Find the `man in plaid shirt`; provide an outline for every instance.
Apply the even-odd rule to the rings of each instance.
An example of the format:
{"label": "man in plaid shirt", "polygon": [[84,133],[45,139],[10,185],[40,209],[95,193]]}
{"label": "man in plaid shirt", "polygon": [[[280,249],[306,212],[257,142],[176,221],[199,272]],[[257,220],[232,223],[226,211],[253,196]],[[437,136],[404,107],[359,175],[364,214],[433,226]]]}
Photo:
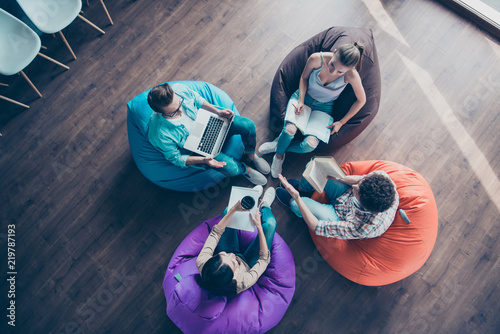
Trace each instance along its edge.
{"label": "man in plaid shirt", "polygon": [[311,193],[315,190],[303,177],[300,183],[296,180],[287,180],[281,174],[279,177],[284,188],[277,189],[277,196],[283,204],[290,206],[293,212],[299,217],[303,217],[309,228],[319,236],[334,237],[340,239],[361,239],[374,238],[383,234],[393,222],[399,203],[399,197],[394,183],[384,171],[375,171],[366,175],[349,175],[342,179],[330,178],[325,188],[326,194],[332,204],[321,204],[308,197],[301,197],[299,190],[303,193]]}

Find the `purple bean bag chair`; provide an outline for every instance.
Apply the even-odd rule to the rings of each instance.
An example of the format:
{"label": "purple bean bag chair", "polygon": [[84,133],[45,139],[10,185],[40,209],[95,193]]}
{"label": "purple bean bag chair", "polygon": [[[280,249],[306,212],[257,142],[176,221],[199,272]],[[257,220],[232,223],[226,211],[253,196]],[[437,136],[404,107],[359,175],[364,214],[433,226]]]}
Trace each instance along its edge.
{"label": "purple bean bag chair", "polygon": [[[199,282],[201,278],[195,264],[197,256],[201,250],[213,226],[220,221],[221,215],[204,222],[194,230],[185,238],[172,256],[163,283],[166,300],[166,309],[168,317],[185,333],[264,333],[277,325],[284,315],[292,299],[295,288],[295,267],[293,255],[285,242],[276,232],[271,249],[271,261],[266,270],[254,286],[233,297],[217,296],[200,287]],[[251,232],[239,231],[241,248],[245,249],[254,238],[258,232]]]}
{"label": "purple bean bag chair", "polygon": [[[277,133],[281,131],[288,101],[292,94],[298,89],[300,77],[310,55],[316,52],[329,52],[346,43],[362,42],[366,48],[362,60],[362,68],[360,74],[367,98],[366,103],[357,114],[353,117],[341,128],[339,132],[332,135],[328,145],[321,142],[317,150],[330,151],[346,144],[352,140],[362,132],[374,118],[378,111],[381,95],[381,79],[378,58],[372,31],[364,28],[338,27],[333,27],[317,34],[293,49],[285,58],[280,65],[274,77],[271,89],[270,104],[271,117],[270,124],[271,130]],[[348,111],[356,99],[352,88],[349,84],[334,103],[333,114],[335,120],[341,119]]]}

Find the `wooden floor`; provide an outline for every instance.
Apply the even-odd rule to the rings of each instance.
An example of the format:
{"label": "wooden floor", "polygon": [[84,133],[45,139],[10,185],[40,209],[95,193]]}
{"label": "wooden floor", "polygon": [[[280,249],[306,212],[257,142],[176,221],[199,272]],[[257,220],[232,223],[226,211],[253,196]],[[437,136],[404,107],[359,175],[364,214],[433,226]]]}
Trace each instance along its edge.
{"label": "wooden floor", "polygon": [[[374,31],[381,67],[383,92],[379,113],[369,127],[351,143],[332,153],[339,162],[371,159],[396,161],[417,170],[427,179],[435,194],[439,212],[439,233],[435,249],[426,264],[416,273],[402,281],[383,287],[364,287],[346,280],[318,256],[304,224],[276,201],[272,207],[278,221],[278,232],[291,248],[295,258],[298,285],[290,308],[272,333],[500,333],[500,185],[500,88],[500,44],[470,23],[433,0],[341,0],[335,1],[263,0],[105,1],[115,24],[110,26],[98,0],[83,8],[85,16],[107,31],[103,36],[78,19],[64,31],[78,58],[74,61],[59,37],[43,35],[44,53],[71,66],[68,72],[39,57],[24,71],[44,95],[39,99],[20,76],[0,77],[10,87],[0,87],[0,94],[30,105],[28,110],[0,100],[0,208],[2,252],[2,333],[179,333],[179,329],[166,317],[162,282],[169,259],[183,238],[203,220],[220,214],[228,201],[230,185],[250,185],[241,177],[212,188],[210,193],[179,193],[157,187],[143,177],[132,160],[127,138],[126,103],[137,94],[161,82],[171,80],[204,80],[219,86],[231,96],[242,115],[252,118],[258,126],[258,144],[272,138],[268,123],[270,83],[280,62],[294,46],[331,25],[369,27]],[[7,323],[7,225],[16,225],[16,332]],[[286,176],[299,177],[309,156],[290,155],[283,170]],[[179,205],[190,206],[197,214],[183,217]],[[277,182],[269,177],[269,185],[276,186]]]}

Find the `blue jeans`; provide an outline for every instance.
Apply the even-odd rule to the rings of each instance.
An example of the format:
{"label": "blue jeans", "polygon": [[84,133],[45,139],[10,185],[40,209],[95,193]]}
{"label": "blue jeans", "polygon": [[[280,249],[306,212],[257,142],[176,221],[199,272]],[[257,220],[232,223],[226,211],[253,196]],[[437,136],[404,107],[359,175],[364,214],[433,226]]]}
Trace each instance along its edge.
{"label": "blue jeans", "polygon": [[[220,239],[220,240],[214,252],[216,254],[223,251],[227,253],[233,253],[245,261],[251,269],[256,264],[259,258],[260,244],[258,234],[255,238],[243,252],[240,250],[238,233],[236,229],[230,228],[226,228]],[[268,248],[270,251],[272,244],[276,228],[276,221],[269,206],[263,206],[260,210],[261,214],[262,226]],[[226,209],[223,215],[225,215],[227,208]]]}
{"label": "blue jeans", "polygon": [[[254,123],[251,119],[244,117],[235,115],[234,119],[227,136],[228,138],[234,135],[240,135],[245,148],[245,153],[250,154],[255,152],[256,142],[256,127]],[[231,177],[246,174],[247,170],[247,166],[243,163],[235,160],[231,157],[223,153],[221,153],[215,157],[215,160],[227,163],[224,167],[214,169],[225,175]]]}
{"label": "blue jeans", "polygon": [[[292,141],[296,134],[291,134],[286,131],[286,125],[290,123],[286,121],[285,122],[283,129],[278,138],[276,153],[280,155],[284,154],[285,152],[304,153],[308,153],[313,151],[316,147],[309,144],[307,137],[300,141]],[[304,101],[304,104],[308,106],[313,110],[318,110],[326,113],[330,115],[332,114],[333,107],[334,101],[323,103],[313,99],[309,94],[306,94]],[[297,90],[291,97],[288,102],[287,109],[294,108],[293,105],[297,105],[299,91]]]}
{"label": "blue jeans", "polygon": [[[328,180],[324,190],[331,204],[323,204],[315,201],[308,197],[302,197],[302,199],[313,215],[319,220],[338,221],[339,219],[335,209],[334,204],[337,198],[350,188],[350,186],[340,181],[334,180]],[[299,184],[300,189],[307,192],[313,192],[314,189],[305,178],[302,178]],[[291,199],[291,209],[297,216],[302,218],[299,208],[295,200]]]}

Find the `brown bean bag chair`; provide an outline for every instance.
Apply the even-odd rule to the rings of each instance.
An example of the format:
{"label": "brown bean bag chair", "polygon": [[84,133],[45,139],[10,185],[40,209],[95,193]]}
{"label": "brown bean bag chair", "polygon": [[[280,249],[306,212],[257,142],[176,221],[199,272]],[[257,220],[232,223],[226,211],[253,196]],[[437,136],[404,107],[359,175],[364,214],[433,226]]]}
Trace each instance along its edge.
{"label": "brown bean bag chair", "polygon": [[[378,110],[381,96],[381,82],[379,64],[372,31],[368,29],[343,27],[333,27],[318,34],[296,47],[288,54],[279,67],[275,75],[271,89],[270,108],[271,114],[270,129],[278,135],[282,128],[286,107],[290,96],[298,89],[300,77],[310,55],[318,51],[329,52],[344,44],[361,41],[365,47],[365,51],[362,61],[362,67],[360,74],[366,94],[367,101],[360,111],[343,126],[340,130],[331,137],[328,145],[321,143],[318,149],[330,151],[346,144],[355,138],[365,129],[375,116]],[[353,89],[349,84],[335,102],[333,116],[335,120],[341,119],[348,111],[356,99]]]}
{"label": "brown bean bag chair", "polygon": [[[369,239],[348,241],[329,237],[318,236],[314,232],[310,231],[313,240],[321,255],[335,270],[348,279],[359,284],[369,286],[378,286],[390,284],[403,279],[417,271],[426,261],[431,253],[437,237],[438,225],[438,216],[435,200],[431,189],[423,177],[416,172],[402,165],[393,162],[383,161],[362,161],[342,164],[342,168],[349,175],[363,175],[376,170],[384,170],[396,184],[400,202],[398,209],[403,209],[411,223],[406,222],[400,212],[397,213],[394,221],[387,231],[379,237]],[[325,194],[315,193],[311,198],[322,203],[328,203],[328,199]]]}

